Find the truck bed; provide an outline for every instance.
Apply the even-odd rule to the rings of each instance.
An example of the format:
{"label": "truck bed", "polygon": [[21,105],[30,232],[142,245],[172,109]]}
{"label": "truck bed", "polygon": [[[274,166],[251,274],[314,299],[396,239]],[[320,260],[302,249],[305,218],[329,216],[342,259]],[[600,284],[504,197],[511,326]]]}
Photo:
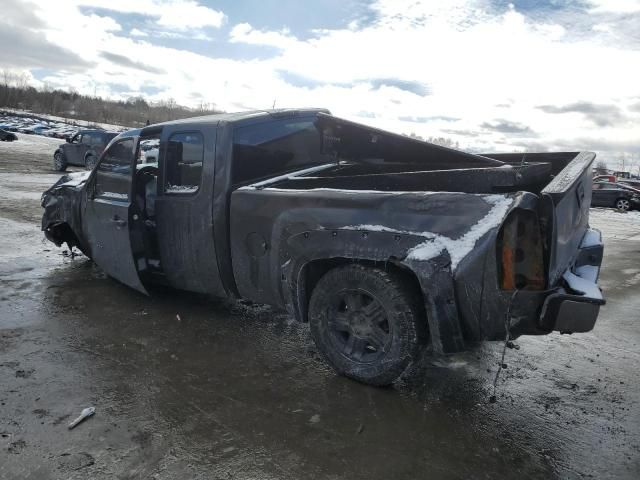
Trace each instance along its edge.
{"label": "truck bed", "polygon": [[[485,155],[500,162],[498,166],[428,170],[415,162],[395,163],[344,161],[286,175],[243,187],[233,192],[231,199],[231,245],[234,274],[240,294],[245,297],[286,306],[297,304],[287,294],[297,265],[312,262],[316,258],[369,259],[406,265],[424,277],[439,278],[439,286],[450,283],[451,297],[456,297],[457,313],[449,315],[459,318],[467,339],[498,338],[504,333],[503,314],[510,300],[511,292],[498,286],[502,275],[500,268],[502,243],[500,231],[513,211],[517,218],[527,218],[535,228],[536,246],[532,244],[523,248],[544,265],[534,288],[521,294],[522,315],[528,317],[520,333],[535,334],[538,311],[532,304],[541,305],[546,287],[557,286],[561,277],[574,262],[587,229],[591,190],[590,167],[595,155],[586,151],[532,154],[522,155]],[[426,272],[431,268],[447,273],[448,277]]]}

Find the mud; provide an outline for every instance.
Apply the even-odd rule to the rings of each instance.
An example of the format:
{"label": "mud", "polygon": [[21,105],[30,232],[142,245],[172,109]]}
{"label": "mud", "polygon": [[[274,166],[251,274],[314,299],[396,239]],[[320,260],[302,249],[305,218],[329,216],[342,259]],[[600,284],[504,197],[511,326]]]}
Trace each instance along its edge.
{"label": "mud", "polygon": [[[155,290],[149,299],[109,279],[83,256],[71,258],[44,240],[39,228],[39,194],[58,177],[50,171],[51,144],[26,138],[16,154],[13,144],[0,143],[0,336],[0,478],[197,478],[246,479],[587,478],[640,478],[640,388],[636,377],[640,364],[640,216],[592,209],[592,224],[605,232],[606,250],[601,282],[608,300],[592,333],[570,336],[522,337],[515,342],[519,349],[508,349],[495,403],[488,402],[502,345],[486,344],[469,353],[441,359],[425,357],[393,388],[375,389],[336,376],[321,360],[309,337],[307,327],[268,307],[223,301],[167,290]],[[86,406],[95,406],[96,414],[71,431],[66,426]]]}

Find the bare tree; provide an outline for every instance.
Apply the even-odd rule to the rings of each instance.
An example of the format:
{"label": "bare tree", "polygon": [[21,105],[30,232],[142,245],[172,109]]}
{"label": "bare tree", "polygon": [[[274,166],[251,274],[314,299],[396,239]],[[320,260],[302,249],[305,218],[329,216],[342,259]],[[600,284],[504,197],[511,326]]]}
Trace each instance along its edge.
{"label": "bare tree", "polygon": [[40,90],[28,85],[28,74],[18,74],[6,68],[0,72],[0,107],[27,109],[36,112],[60,116],[67,119],[80,119],[92,122],[101,122],[133,127],[146,125],[148,121],[154,123],[199,115],[218,113],[214,103],[201,102],[197,108],[190,108],[178,105],[175,99],[171,98],[155,103],[150,103],[142,97],[133,97],[125,101],[113,101],[96,96],[80,95],[75,89],[71,88],[67,91],[54,88],[46,82]]}

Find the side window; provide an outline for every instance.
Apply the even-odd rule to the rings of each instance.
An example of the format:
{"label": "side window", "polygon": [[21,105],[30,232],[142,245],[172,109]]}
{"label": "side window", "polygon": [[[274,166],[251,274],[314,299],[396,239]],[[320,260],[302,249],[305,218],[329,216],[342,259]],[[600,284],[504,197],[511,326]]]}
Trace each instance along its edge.
{"label": "side window", "polygon": [[141,137],[138,147],[138,150],[136,158],[136,164],[157,164],[159,157],[160,140],[159,135],[152,135],[154,136]]}
{"label": "side window", "polygon": [[330,161],[321,151],[321,135],[315,125],[315,117],[275,120],[238,128],[234,131],[233,140],[233,147],[232,184],[238,184],[246,183],[325,163]]}
{"label": "side window", "polygon": [[82,139],[82,134],[79,133],[73,136],[70,142],[71,143],[77,144],[81,143]]}
{"label": "side window", "polygon": [[131,138],[125,138],[113,144],[104,155],[98,167],[96,175],[96,195],[121,200],[128,200],[131,187],[131,168],[134,152],[134,140]]}
{"label": "side window", "polygon": [[81,143],[82,143],[86,145],[91,145],[93,141],[94,135],[90,133],[86,133],[82,136]]}
{"label": "side window", "polygon": [[[187,133],[177,133],[170,136],[166,147],[164,192],[172,194],[178,194],[193,193],[198,191],[202,178],[202,174],[204,151],[204,140],[202,134],[198,132],[189,132]],[[150,154],[155,153],[150,150]]]}

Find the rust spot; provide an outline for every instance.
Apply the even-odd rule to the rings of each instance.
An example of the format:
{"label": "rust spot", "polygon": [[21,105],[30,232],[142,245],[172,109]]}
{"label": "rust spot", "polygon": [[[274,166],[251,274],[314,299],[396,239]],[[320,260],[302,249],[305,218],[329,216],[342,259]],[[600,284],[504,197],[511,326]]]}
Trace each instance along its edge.
{"label": "rust spot", "polygon": [[515,289],[515,281],[513,254],[513,250],[505,245],[502,249],[502,271],[503,275],[502,282],[502,288],[504,289],[511,290]]}

